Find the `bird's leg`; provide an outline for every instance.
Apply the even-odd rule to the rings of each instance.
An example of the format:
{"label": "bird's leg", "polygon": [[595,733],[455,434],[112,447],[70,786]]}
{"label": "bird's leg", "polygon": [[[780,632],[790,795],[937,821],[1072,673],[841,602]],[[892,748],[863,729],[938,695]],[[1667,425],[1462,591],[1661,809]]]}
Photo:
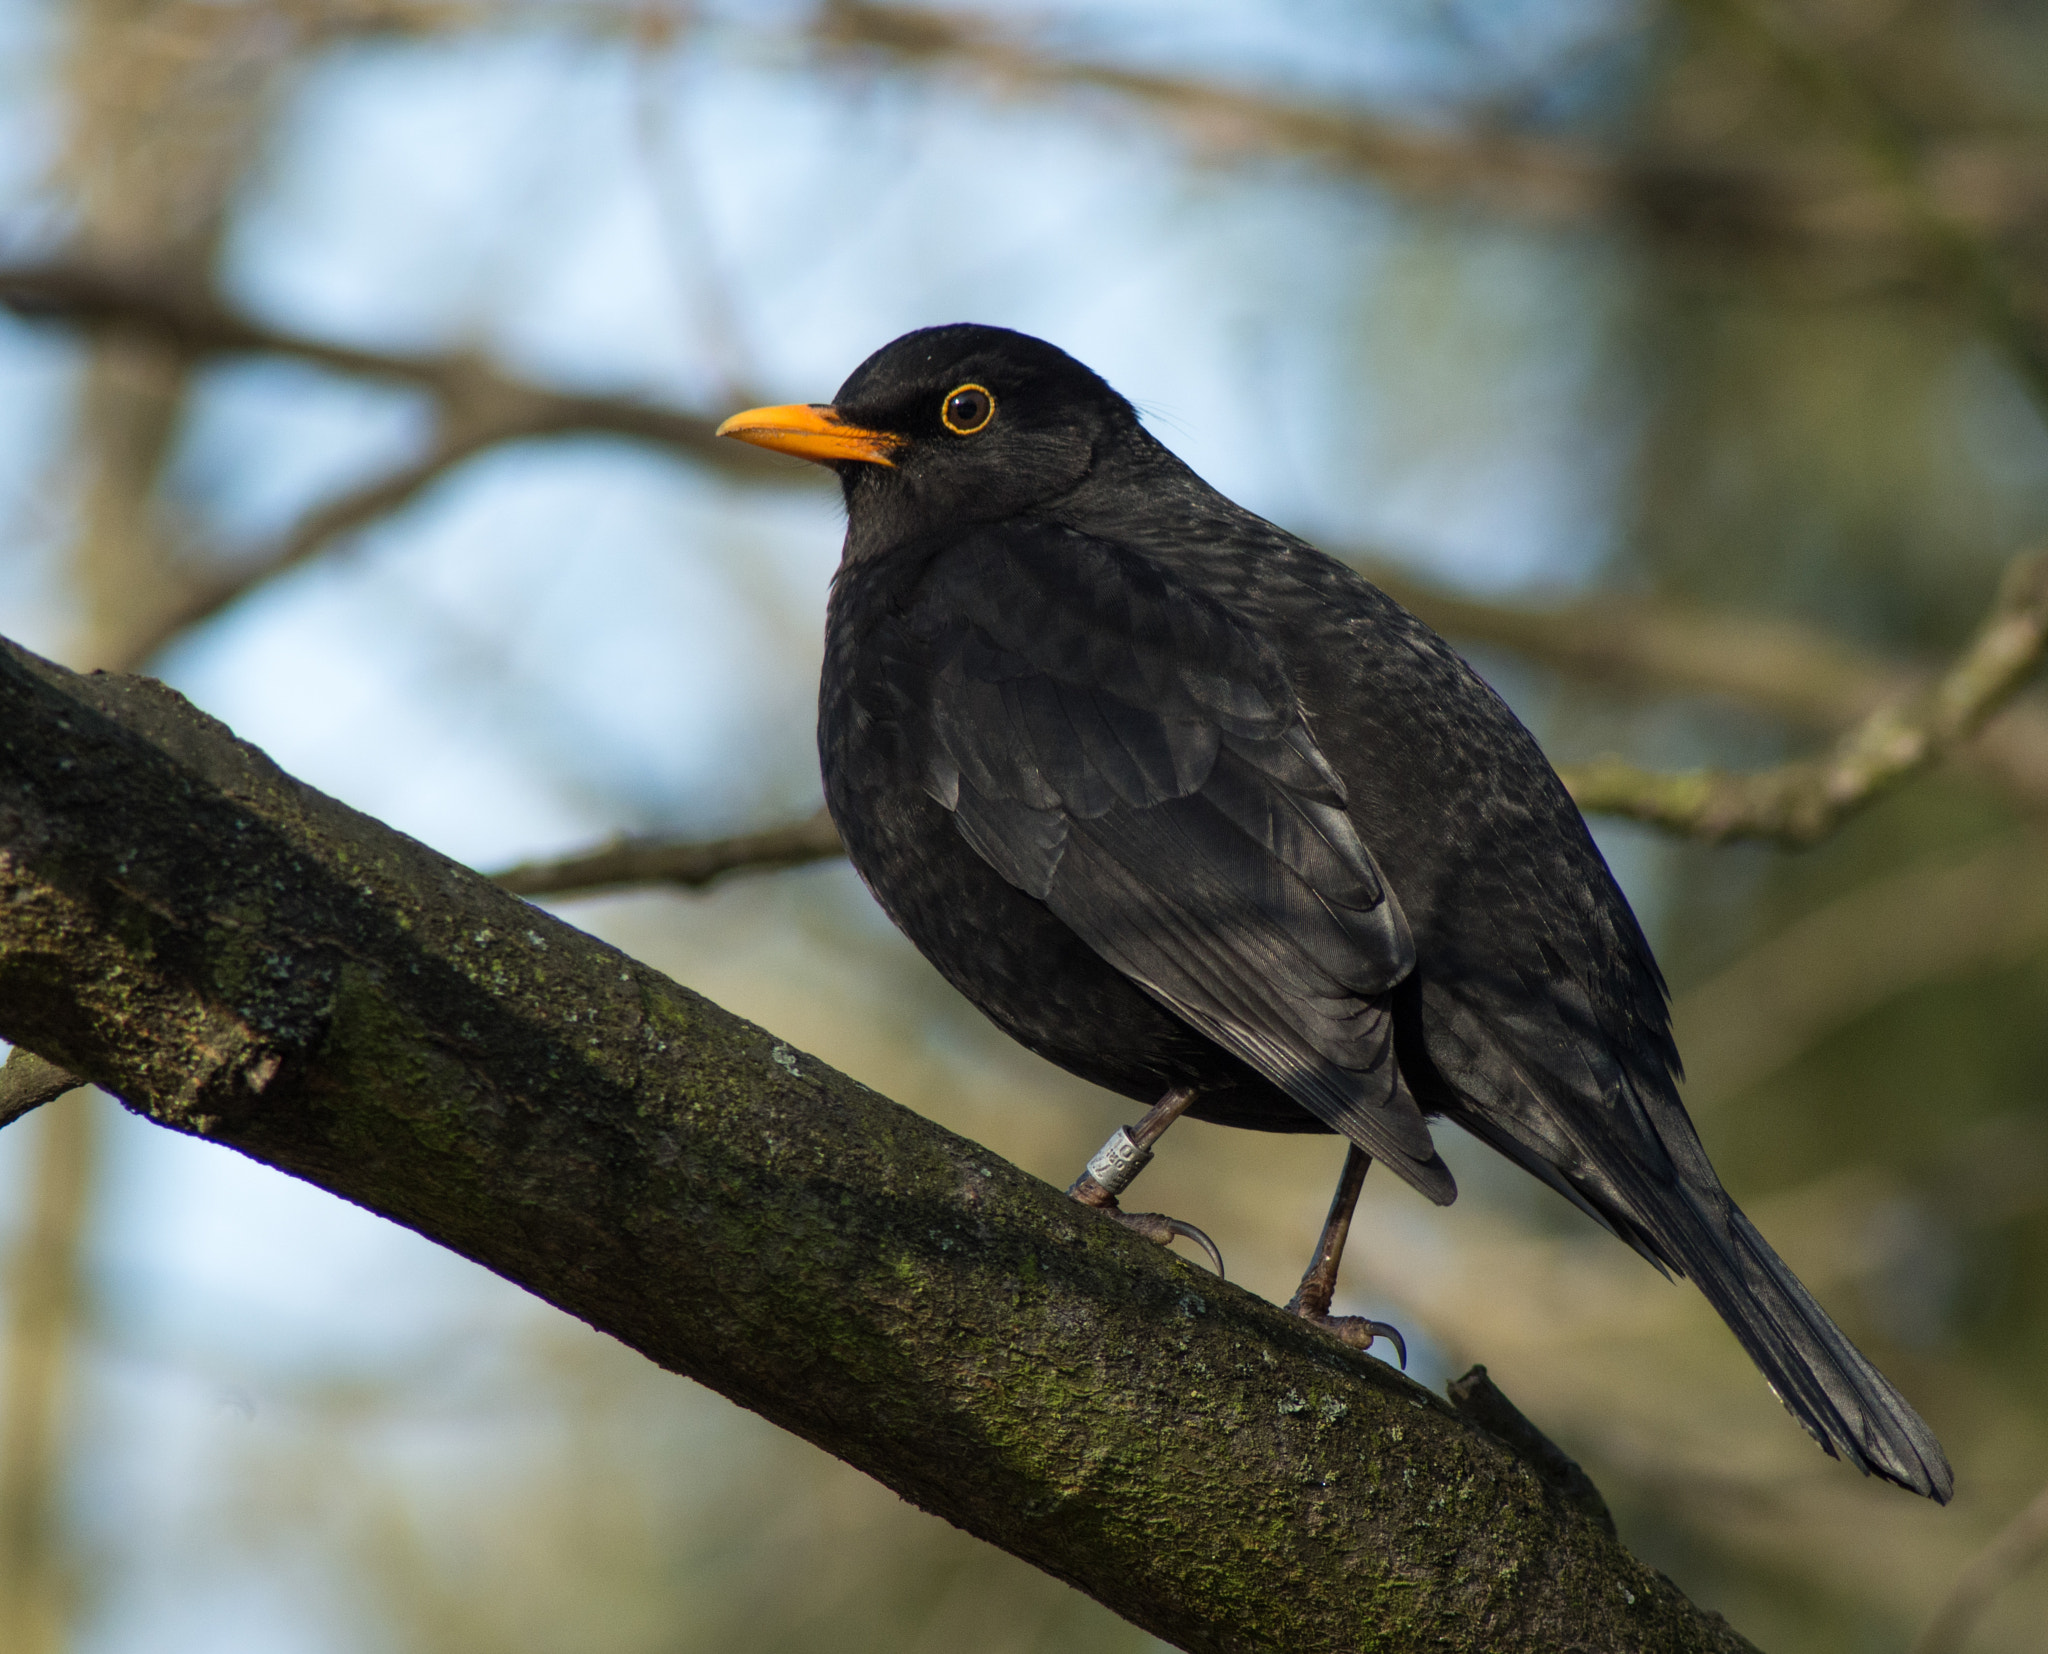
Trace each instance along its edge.
{"label": "bird's leg", "polygon": [[1170,1245],[1175,1237],[1189,1238],[1205,1251],[1219,1276],[1225,1273],[1220,1251],[1206,1234],[1191,1224],[1157,1213],[1131,1213],[1121,1210],[1117,1198],[1152,1158],[1152,1146],[1191,1105],[1198,1094],[1193,1086],[1169,1089],[1135,1127],[1119,1127],[1067,1192],[1073,1199],[1102,1211],[1160,1245]]}
{"label": "bird's leg", "polygon": [[1342,1341],[1362,1350],[1369,1348],[1378,1337],[1393,1343],[1405,1371],[1406,1353],[1403,1335],[1391,1325],[1359,1317],[1329,1315],[1341,1260],[1356,1206],[1372,1159],[1355,1144],[1349,1146],[1342,1174],[1314,1254],[1288,1309],[1330,1331]]}

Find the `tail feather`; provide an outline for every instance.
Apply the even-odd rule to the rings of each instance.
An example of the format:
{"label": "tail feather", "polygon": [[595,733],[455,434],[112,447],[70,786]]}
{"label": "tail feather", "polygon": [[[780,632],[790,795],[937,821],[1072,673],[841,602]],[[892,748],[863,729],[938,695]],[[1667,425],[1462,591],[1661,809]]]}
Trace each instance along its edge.
{"label": "tail feather", "polygon": [[1738,1339],[1790,1413],[1830,1455],[1945,1505],[1953,1492],[1953,1473],[1934,1434],[1901,1395],[1846,1337],[1723,1189],[1690,1125],[1674,1100],[1650,1113],[1668,1157],[1659,1175],[1635,1156],[1574,1154],[1566,1167],[1553,1163],[1555,1147],[1514,1129],[1524,1121],[1506,1113],[1468,1119],[1468,1128],[1564,1192],[1654,1263],[1691,1279]]}
{"label": "tail feather", "polygon": [[1893,1386],[1846,1337],[1748,1219],[1717,1186],[1703,1201],[1702,1192],[1687,1188],[1665,1207],[1659,1236],[1676,1255],[1673,1260],[1695,1283],[1734,1333],[1788,1410],[1830,1455],[1945,1505],[1953,1493],[1953,1474],[1936,1436]]}
{"label": "tail feather", "polygon": [[1937,1439],[1908,1403],[1846,1337],[1725,1192],[1677,1095],[1673,1064],[1657,1047],[1620,1058],[1597,1042],[1525,1037],[1518,1057],[1505,1051],[1496,1027],[1512,1020],[1512,1010],[1495,1016],[1442,992],[1424,1005],[1425,1049],[1406,1048],[1401,1059],[1429,1078],[1421,1089],[1431,1106],[1536,1175],[1621,1237],[1653,1264],[1691,1279],[1742,1344],[1790,1413],[1830,1455],[1945,1505],[1953,1493],[1953,1475]]}

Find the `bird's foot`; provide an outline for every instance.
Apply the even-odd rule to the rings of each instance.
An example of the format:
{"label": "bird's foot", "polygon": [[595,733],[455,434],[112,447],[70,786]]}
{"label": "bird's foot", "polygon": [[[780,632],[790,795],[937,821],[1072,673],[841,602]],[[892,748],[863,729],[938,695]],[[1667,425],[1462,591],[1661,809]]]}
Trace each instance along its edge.
{"label": "bird's foot", "polygon": [[1170,1246],[1176,1237],[1190,1240],[1201,1248],[1219,1277],[1225,1277],[1225,1267],[1220,1251],[1211,1238],[1196,1226],[1160,1213],[1132,1213],[1113,1205],[1101,1210],[1121,1223],[1162,1246]]}
{"label": "bird's foot", "polygon": [[1212,1239],[1193,1225],[1160,1213],[1128,1212],[1120,1207],[1114,1194],[1088,1173],[1084,1173],[1067,1192],[1076,1201],[1101,1212],[1158,1244],[1169,1247],[1176,1238],[1188,1239],[1203,1249],[1219,1278],[1225,1275],[1224,1260]]}
{"label": "bird's foot", "polygon": [[1356,1316],[1337,1316],[1329,1313],[1334,1295],[1336,1272],[1334,1251],[1324,1248],[1287,1305],[1288,1311],[1326,1330],[1348,1346],[1365,1352],[1379,1339],[1393,1343],[1401,1369],[1405,1371],[1407,1355],[1404,1336],[1391,1324]]}
{"label": "bird's foot", "polygon": [[1290,1303],[1289,1308],[1304,1319],[1325,1329],[1346,1345],[1361,1351],[1369,1350],[1376,1341],[1383,1339],[1393,1344],[1401,1369],[1405,1371],[1407,1355],[1404,1338],[1399,1330],[1391,1324],[1356,1316],[1335,1316],[1325,1313],[1312,1313],[1299,1307],[1298,1303]]}
{"label": "bird's foot", "polygon": [[1100,1211],[1162,1246],[1170,1246],[1177,1237],[1191,1240],[1203,1249],[1219,1277],[1226,1273],[1220,1251],[1203,1231],[1181,1220],[1157,1213],[1133,1213],[1122,1210],[1117,1198],[1152,1158],[1152,1145],[1195,1100],[1194,1088],[1178,1087],[1167,1092],[1136,1127],[1119,1127],[1066,1192],[1076,1201]]}
{"label": "bird's foot", "polygon": [[1286,1309],[1328,1331],[1346,1345],[1364,1351],[1381,1338],[1393,1343],[1404,1372],[1407,1358],[1404,1336],[1393,1325],[1360,1317],[1330,1315],[1339,1267],[1355,1208],[1371,1158],[1354,1144],[1347,1149],[1345,1166],[1311,1264]]}

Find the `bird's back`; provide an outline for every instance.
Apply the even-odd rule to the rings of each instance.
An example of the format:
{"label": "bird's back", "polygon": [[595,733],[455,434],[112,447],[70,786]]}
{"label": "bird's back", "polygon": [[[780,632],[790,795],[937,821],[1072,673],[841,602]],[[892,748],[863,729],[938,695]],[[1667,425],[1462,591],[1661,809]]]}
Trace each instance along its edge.
{"label": "bird's back", "polygon": [[1557,1037],[1604,1048],[1643,1085],[1667,1091],[1678,1068],[1663,983],[1648,943],[1569,795],[1534,739],[1501,698],[1432,630],[1352,569],[1226,499],[1159,448],[1142,487],[1109,478],[1062,503],[1062,514],[1080,528],[1132,546],[1247,619],[1284,662],[1318,744],[1347,784],[1349,813],[1398,895],[1415,941],[1417,984],[1486,1006],[1506,1048]]}

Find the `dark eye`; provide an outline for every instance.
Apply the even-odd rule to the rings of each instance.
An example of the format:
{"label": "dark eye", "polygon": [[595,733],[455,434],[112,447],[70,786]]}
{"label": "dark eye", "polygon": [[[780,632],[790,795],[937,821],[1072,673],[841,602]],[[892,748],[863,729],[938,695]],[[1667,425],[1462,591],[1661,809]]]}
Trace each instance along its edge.
{"label": "dark eye", "polygon": [[978,384],[964,384],[949,392],[942,405],[941,418],[944,425],[955,434],[965,436],[975,434],[987,426],[994,416],[995,404],[992,393]]}

